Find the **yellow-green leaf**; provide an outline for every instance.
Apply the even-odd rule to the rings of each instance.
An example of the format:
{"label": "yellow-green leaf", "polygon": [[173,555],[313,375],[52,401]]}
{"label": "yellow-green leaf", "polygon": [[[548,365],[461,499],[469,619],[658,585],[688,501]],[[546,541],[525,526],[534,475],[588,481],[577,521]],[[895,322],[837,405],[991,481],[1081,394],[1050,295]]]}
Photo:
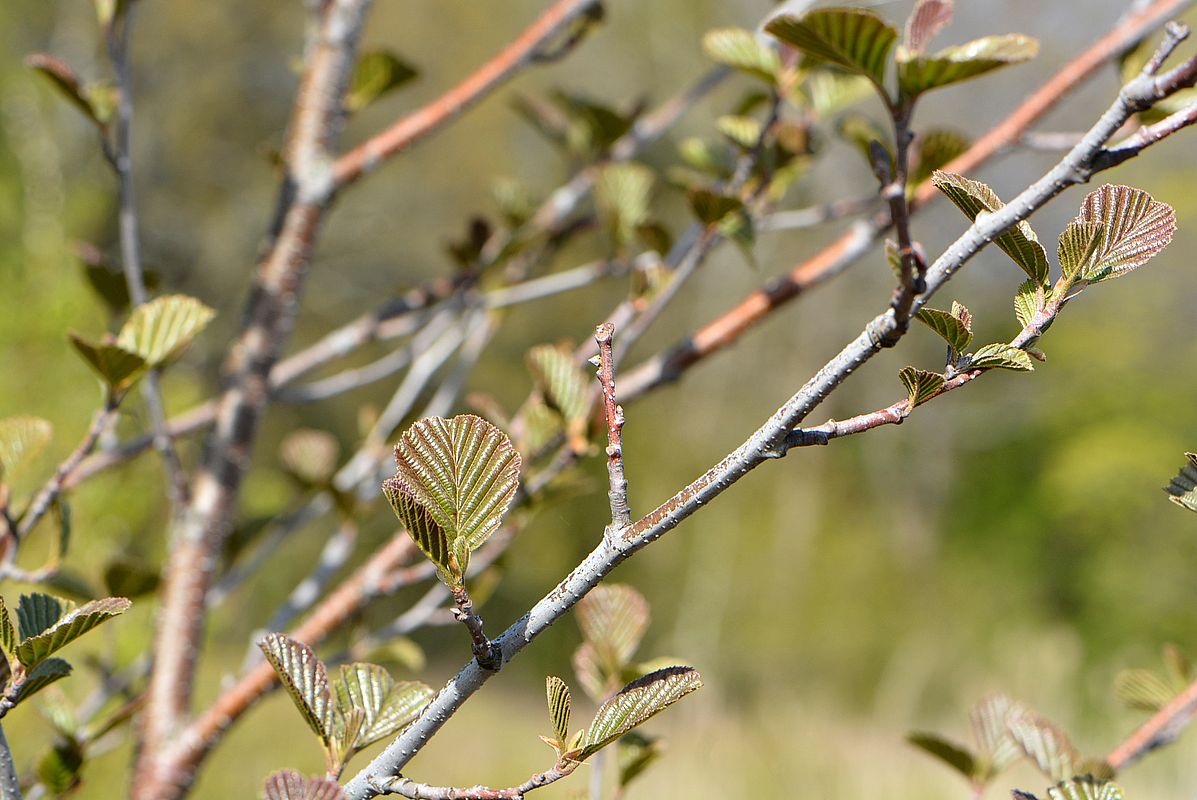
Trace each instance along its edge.
{"label": "yellow-green leaf", "polygon": [[1017,320],[1024,328],[1029,325],[1040,308],[1041,300],[1041,288],[1033,279],[1029,279],[1020,285],[1014,297],[1014,307]]}
{"label": "yellow-green leaf", "polygon": [[216,312],[196,299],[181,295],[160,297],[139,306],[134,310],[117,337],[117,345],[143,358],[149,366],[156,368],[163,366],[178,356],[182,351],[211,320]]}
{"label": "yellow-green leaf", "polygon": [[384,95],[415,79],[419,74],[418,70],[389,51],[383,50],[376,50],[363,53],[359,58],[345,100],[345,109],[351,112],[359,111]]}
{"label": "yellow-green leaf", "polygon": [[279,448],[280,459],[286,470],[304,484],[314,486],[325,484],[331,477],[337,465],[340,453],[340,447],[336,438],[328,431],[304,428],[291,432],[283,440]]}
{"label": "yellow-green leaf", "polygon": [[774,18],[767,24],[765,30],[783,42],[818,60],[824,61],[869,78],[883,93],[885,76],[890,54],[898,38],[897,31],[872,12],[863,9],[829,8],[811,11],[801,16],[781,15]]}
{"label": "yellow-green leaf", "polygon": [[760,139],[762,131],[762,124],[753,117],[734,115],[724,115],[717,119],[716,126],[719,131],[736,145],[744,149],[750,149],[756,146]]}
{"label": "yellow-green leaf", "polygon": [[1133,709],[1155,712],[1167,704],[1175,697],[1176,693],[1168,683],[1155,673],[1146,669],[1130,669],[1118,673],[1114,684],[1115,694],[1122,703]]}
{"label": "yellow-green leaf", "polygon": [[115,344],[95,344],[83,339],[76,334],[70,332],[69,339],[75,349],[108,387],[111,393],[118,396],[123,395],[144,373],[148,366],[146,360],[141,356]]}
{"label": "yellow-green leaf", "polygon": [[[970,325],[966,324],[964,320],[957,317],[949,312],[931,308],[923,308],[916,314],[916,318],[945,340],[955,353],[959,354],[965,352],[973,338]],[[971,315],[967,318],[971,321]]]}
{"label": "yellow-green leaf", "polygon": [[537,387],[548,404],[558,412],[567,423],[576,425],[587,418],[590,406],[588,393],[589,383],[585,375],[575,362],[571,349],[567,346],[541,345],[532,348],[527,355],[528,366],[533,375]]}
{"label": "yellow-green leaf", "polygon": [[771,85],[775,83],[777,73],[781,66],[779,58],[775,50],[759,40],[753,32],[739,28],[725,28],[710,31],[704,35],[702,42],[704,51],[708,57],[717,62],[758,78]]}
{"label": "yellow-green leaf", "polygon": [[619,246],[624,246],[633,241],[637,228],[648,220],[650,199],[655,178],[653,170],[642,164],[631,162],[617,162],[603,167],[595,184],[596,200],[607,228]]}
{"label": "yellow-green leaf", "polygon": [[900,89],[906,96],[913,97],[927,91],[970,79],[1002,67],[1026,61],[1038,55],[1039,43],[1034,38],[1020,34],[1009,34],[981,38],[962,45],[947,48],[932,55],[923,55],[900,46],[896,54]]}
{"label": "yellow-green leaf", "polygon": [[911,410],[935,396],[942,388],[945,382],[944,376],[940,374],[917,369],[912,366],[908,366],[899,371],[899,377],[908,393],[908,400]]}
{"label": "yellow-green leaf", "polygon": [[546,694],[550,718],[553,724],[557,740],[561,748],[565,748],[569,735],[569,725],[571,713],[571,695],[568,687],[562,679],[556,676],[546,676]]}
{"label": "yellow-green leaf", "polygon": [[41,418],[27,415],[0,418],[0,480],[9,475],[23,462],[37,456],[51,439],[53,430],[51,423]]}
{"label": "yellow-green leaf", "polygon": [[1034,368],[1030,357],[1025,351],[1007,344],[995,343],[980,348],[972,357],[971,368],[998,369],[1004,369],[1016,371],[1033,371]]}
{"label": "yellow-green leaf", "polygon": [[309,646],[279,633],[269,633],[258,645],[311,729],[326,743],[330,741],[333,731],[333,703],[326,668]]}
{"label": "yellow-green leaf", "polygon": [[1121,787],[1116,784],[1091,775],[1084,775],[1061,781],[1047,790],[1049,800],[1123,800],[1124,795]]}

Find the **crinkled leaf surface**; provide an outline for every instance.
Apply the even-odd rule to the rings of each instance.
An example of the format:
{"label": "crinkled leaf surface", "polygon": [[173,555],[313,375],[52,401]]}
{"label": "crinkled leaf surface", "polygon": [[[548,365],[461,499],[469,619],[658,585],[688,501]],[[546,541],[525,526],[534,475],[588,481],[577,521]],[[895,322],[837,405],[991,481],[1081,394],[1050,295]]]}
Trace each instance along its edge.
{"label": "crinkled leaf surface", "polygon": [[596,200],[609,231],[619,245],[626,245],[633,240],[637,227],[648,221],[652,189],[655,178],[653,170],[645,165],[633,162],[618,162],[603,166],[595,185]]}
{"label": "crinkled leaf surface", "polygon": [[965,748],[949,741],[935,734],[917,732],[907,735],[907,741],[951,767],[970,780],[974,777],[977,769],[976,761],[972,753]]}
{"label": "crinkled leaf surface", "polygon": [[149,365],[143,357],[116,344],[95,344],[80,337],[76,334],[69,333],[69,340],[77,352],[81,355],[88,365],[102,380],[113,394],[124,394],[142,375]]}
{"label": "crinkled leaf surface", "polygon": [[1090,775],[1073,777],[1069,780],[1062,781],[1047,789],[1048,800],[1123,800],[1123,790],[1116,784]]}
{"label": "crinkled leaf surface", "polygon": [[23,415],[0,419],[0,479],[10,474],[24,461],[34,457],[49,443],[53,430],[51,423],[39,417]]}
{"label": "crinkled leaf surface", "polygon": [[309,646],[279,633],[269,633],[258,645],[272,666],[311,729],[326,743],[330,740],[333,730],[333,705],[326,668]]}
{"label": "crinkled leaf surface", "polygon": [[1004,369],[1018,371],[1033,371],[1034,367],[1028,354],[1022,350],[1004,343],[994,343],[982,347],[972,356],[971,368]]}
{"label": "crinkled leaf surface", "polygon": [[775,50],[759,40],[753,32],[739,28],[724,28],[710,31],[704,35],[702,42],[704,53],[714,61],[758,78],[772,85],[776,80],[776,75],[781,66],[780,59]]}
{"label": "crinkled leaf surface", "polygon": [[307,777],[294,770],[282,770],[269,776],[265,783],[263,797],[267,800],[347,800],[348,796],[342,787],[333,780],[319,776]]}
{"label": "crinkled leaf surface", "polygon": [[1188,461],[1165,489],[1171,501],[1197,513],[1197,453],[1185,453]]}
{"label": "crinkled leaf surface", "polygon": [[1092,260],[1095,253],[1101,244],[1103,227],[1099,222],[1087,222],[1080,220],[1072,220],[1060,236],[1058,248],[1058,258],[1063,276],[1070,285],[1080,277],[1083,270]]}
{"label": "crinkled leaf surface", "polygon": [[900,46],[896,55],[900,88],[905,95],[913,97],[926,91],[946,86],[976,77],[999,68],[1029,60],[1037,55],[1040,45],[1034,38],[1020,34],[1008,34],[981,38],[962,45],[947,48],[932,55],[922,55]]}
{"label": "crinkled leaf surface", "polygon": [[1101,242],[1083,270],[1083,277],[1092,283],[1124,275],[1145,263],[1165,248],[1171,241],[1176,231],[1175,212],[1168,204],[1154,200],[1147,192],[1121,185],[1105,185],[1088,195],[1084,200],[1078,220],[1083,222],[1100,223],[1103,229]]}
{"label": "crinkled leaf surface", "polygon": [[911,366],[907,366],[900,370],[899,377],[908,393],[908,401],[911,409],[925,402],[938,393],[945,383],[944,375],[917,369]]}
{"label": "crinkled leaf surface", "polygon": [[639,645],[650,623],[650,613],[647,601],[639,592],[629,586],[621,584],[600,584],[579,601],[576,608],[577,618],[584,640],[595,647],[600,657],[612,668],[619,669],[628,662]]}
{"label": "crinkled leaf surface", "polygon": [[1029,711],[1024,710],[1010,716],[1007,722],[1011,736],[1023,751],[1048,778],[1057,781],[1067,780],[1075,774],[1082,759],[1064,732],[1052,723]]}
{"label": "crinkled leaf surface", "polygon": [[1130,708],[1154,712],[1166,705],[1175,697],[1176,693],[1170,685],[1154,672],[1146,669],[1131,669],[1122,671],[1116,676],[1114,685],[1115,693],[1119,700]]}
{"label": "crinkled leaf surface", "polygon": [[27,667],[32,666],[109,619],[126,611],[132,605],[128,599],[119,597],[110,597],[92,601],[66,613],[38,634],[23,636],[16,652],[18,660]]}
{"label": "crinkled leaf surface", "polygon": [[600,706],[584,738],[580,758],[585,759],[693,691],[702,686],[701,675],[691,667],[677,666],[657,671],[627,685],[618,693]]}
{"label": "crinkled leaf surface", "polygon": [[920,52],[926,48],[932,39],[950,23],[954,13],[954,0],[918,0],[907,22],[904,39],[904,43],[907,49],[914,52]]}
{"label": "crinkled leaf surface", "polygon": [[36,636],[46,631],[67,613],[71,607],[70,602],[42,593],[33,593],[19,597],[17,612],[17,624],[18,637],[20,641]]}
{"label": "crinkled leaf surface", "polygon": [[160,367],[176,357],[207,325],[216,312],[195,298],[181,295],[173,295],[156,298],[137,307],[123,326],[117,338],[117,345],[140,356],[150,367]]}
{"label": "crinkled leaf surface", "polygon": [[970,327],[961,319],[946,311],[930,308],[924,308],[917,311],[916,318],[945,340],[955,353],[964,353],[973,339]]}
{"label": "crinkled leaf surface", "polygon": [[17,702],[22,702],[56,681],[69,676],[72,671],[71,665],[63,659],[57,658],[48,658],[34,665],[27,673],[26,677],[17,696]]}
{"label": "crinkled leaf surface", "polygon": [[546,694],[549,713],[560,748],[566,747],[569,736],[569,727],[571,712],[571,694],[568,687],[560,677],[550,675],[546,677]]}
{"label": "crinkled leaf surface", "polygon": [[970,720],[979,755],[988,769],[977,777],[987,782],[1022,757],[1022,751],[1010,732],[1009,721],[1024,711],[1023,707],[1004,694],[998,693],[983,698],[970,710]]}
{"label": "crinkled leaf surface", "polygon": [[346,109],[351,112],[358,111],[366,107],[381,97],[415,79],[419,74],[417,69],[388,50],[373,50],[361,54],[357,61],[344,104]]}
{"label": "crinkled leaf surface", "polygon": [[560,413],[567,423],[577,423],[585,420],[589,412],[588,381],[584,373],[575,362],[570,348],[551,345],[539,345],[528,351],[527,358],[528,366],[533,375],[537,387],[549,405]]}
{"label": "crinkled leaf surface", "polygon": [[1017,320],[1024,328],[1029,325],[1040,306],[1040,288],[1033,279],[1029,279],[1020,285],[1014,297],[1014,309]]}
{"label": "crinkled leaf surface", "polygon": [[347,717],[354,708],[363,711],[362,725],[352,743],[355,750],[363,748],[374,742],[391,735],[410,723],[434,696],[433,689],[418,681],[405,681],[396,683],[384,668],[375,664],[356,663],[342,666],[335,690],[338,711]]}
{"label": "crinkled leaf surface", "polygon": [[[1033,279],[1040,283],[1046,283],[1048,276],[1048,262],[1046,252],[1028,222],[1024,219],[994,238],[993,242],[1008,255]],[[985,183],[968,179],[954,173],[936,171],[932,176],[933,183],[971,220],[975,220],[980,212],[993,213],[1005,205]]]}
{"label": "crinkled leaf surface", "polygon": [[824,61],[869,78],[882,92],[890,53],[898,38],[898,32],[875,14],[864,9],[828,8],[811,11],[801,16],[781,15],[774,18],[766,25],[765,30],[783,42],[818,60]]}

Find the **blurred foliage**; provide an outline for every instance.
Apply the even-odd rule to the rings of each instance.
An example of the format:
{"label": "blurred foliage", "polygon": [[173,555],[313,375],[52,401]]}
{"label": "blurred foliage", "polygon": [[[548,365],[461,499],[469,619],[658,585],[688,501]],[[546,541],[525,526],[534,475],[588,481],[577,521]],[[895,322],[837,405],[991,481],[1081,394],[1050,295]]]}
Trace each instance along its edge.
{"label": "blurred foliage", "polygon": [[[672,730],[665,766],[645,773],[630,796],[685,796],[708,790],[723,765],[738,764],[734,796],[781,795],[799,772],[812,797],[957,798],[961,788],[901,742],[910,727],[951,730],[964,707],[999,687],[1066,725],[1085,752],[1103,752],[1141,719],[1112,700],[1116,672],[1150,663],[1164,641],[1197,651],[1194,520],[1161,494],[1183,451],[1197,449],[1197,317],[1191,255],[1197,242],[1192,136],[1163,144],[1113,175],[1175,206],[1181,230],[1173,247],[1142,273],[1079,299],[1041,344],[1050,359],[1029,376],[994,375],[921,410],[904,425],[802,451],[748,479],[707,511],[618,571],[652,603],[651,652],[682,652],[703,671],[707,692],[654,725]],[[220,356],[236,324],[275,188],[272,154],[281,145],[303,35],[297,4],[168,4],[145,1],[133,37],[139,123],[134,140],[148,261],[165,292],[193,294],[220,314],[164,382],[169,411],[190,408],[214,391]],[[514,177],[538,198],[570,176],[570,157],[554,155],[514,109],[517,97],[563,92],[614,108],[661,100],[706,70],[701,41],[708,28],[753,24],[769,3],[664,0],[650,5],[613,2],[606,25],[571,58],[531,73],[341,201],[311,271],[295,348],[404,289],[457,269],[444,250],[474,214],[502,215],[486,198],[497,181]],[[67,330],[117,332],[123,321],[87,284],[80,243],[115,261],[114,189],[89,123],[21,63],[27,53],[52,50],[89,80],[107,78],[89,4],[59,0],[5,0],[0,18],[0,417],[33,413],[53,423],[54,439],[14,481],[23,499],[81,437],[103,393],[85,365],[68,350]],[[634,511],[644,512],[725,454],[888,299],[892,277],[879,252],[691,375],[629,408],[625,445]],[[493,3],[378,4],[366,45],[394,53],[420,77],[362,107],[347,124],[349,145],[460,77],[512,36],[543,4],[512,0],[497,20]],[[539,756],[544,673],[565,673],[578,633],[557,625],[467,710],[418,762],[441,783],[518,783]],[[1101,0],[1085,15],[1032,2],[963,3],[946,46],[996,29],[1026,30],[1046,43],[1041,60],[972,89],[946,89],[925,99],[916,127],[949,127],[974,140],[1041,78],[1111,24],[1122,4]],[[93,480],[72,496],[75,531],[67,563],[98,591],[121,560],[160,561],[167,518],[157,460],[147,457]],[[513,620],[593,545],[607,513],[602,491],[543,507],[513,549],[503,583],[484,609],[491,627]],[[596,291],[512,310],[470,384],[513,409],[533,385],[522,363],[531,345],[588,338],[594,315],[627,292],[610,283]],[[731,249],[715,258],[635,353],[661,347],[828,241],[836,227],[757,236],[752,268]],[[300,427],[330,430],[345,451],[357,438],[359,405],[384,403],[391,387],[378,384],[316,407],[278,406],[267,421],[245,492],[241,528],[291,508],[303,490],[275,454],[283,437]],[[254,586],[213,616],[201,703],[244,656],[248,637],[314,562],[331,525],[306,527]],[[295,712],[277,695],[245,719],[209,763],[195,797],[241,796],[274,768],[320,769],[319,757],[267,732],[292,728]],[[893,376],[904,363],[937,364],[943,344],[921,329],[838,393],[818,415],[842,418],[901,398]],[[979,339],[995,341],[1014,331],[1008,300],[1017,283],[1001,253],[984,252],[950,289],[973,312]],[[795,208],[859,193],[873,181],[850,143],[827,142],[827,155],[796,183],[785,203]],[[1197,764],[1180,745],[1123,779],[1130,796],[1174,796],[1197,785]],[[674,163],[679,141],[708,134],[749,78],[703,105],[645,158],[657,169]],[[431,659],[421,678],[437,686],[467,655],[461,631],[434,629],[415,638]],[[76,798],[112,798],[127,779],[127,747],[87,765]],[[1115,86],[1113,70],[1044,123],[1059,131],[1085,127]],[[1056,158],[1028,152],[975,175],[1006,197]],[[153,614],[146,601],[109,629],[122,665],[146,649]],[[916,219],[915,232],[934,253],[963,228],[958,213],[942,204]],[[19,765],[33,765],[49,726],[27,713],[6,721]],[[1085,190],[1074,190],[1035,219],[1039,231],[1062,231]],[[380,507],[358,541],[362,552],[388,535],[390,511]],[[146,426],[140,398],[130,397],[117,435]],[[557,260],[562,269],[604,253],[573,244]],[[370,623],[388,621],[416,592],[368,611]],[[491,758],[486,776],[454,756],[462,748]],[[22,558],[40,564],[52,537],[34,536]],[[88,668],[82,667],[57,692],[86,693]],[[678,219],[686,199],[675,191],[656,203]],[[604,483],[599,459],[587,464],[597,488]],[[898,20],[910,4],[892,3],[884,15]],[[181,448],[188,463],[199,455],[194,440]]]}

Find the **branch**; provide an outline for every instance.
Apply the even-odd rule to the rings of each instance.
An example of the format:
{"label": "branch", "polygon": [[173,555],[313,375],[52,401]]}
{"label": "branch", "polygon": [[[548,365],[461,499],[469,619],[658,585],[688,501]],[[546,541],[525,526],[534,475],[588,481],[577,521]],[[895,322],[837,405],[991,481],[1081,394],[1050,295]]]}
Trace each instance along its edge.
{"label": "branch", "polygon": [[599,6],[599,0],[558,0],[501,52],[460,83],[424,107],[400,119],[389,128],[371,138],[337,160],[333,169],[335,189],[339,191],[446,124],[491,93],[522,68],[534,63],[547,44],[566,31],[571,24]]}
{"label": "branch", "polygon": [[0,797],[4,800],[22,800],[19,776],[16,769],[9,744],[0,725]]}
{"label": "branch", "polygon": [[628,485],[624,469],[622,443],[622,429],[625,422],[623,408],[617,404],[612,347],[615,328],[610,322],[596,328],[595,339],[599,349],[597,378],[601,387],[604,413],[608,435],[608,444],[606,449],[611,520],[605,535],[613,537],[618,536],[631,522],[627,491]]}
{"label": "branch", "polygon": [[402,776],[397,776],[381,781],[372,783],[372,789],[380,794],[401,796],[413,800],[521,800],[526,794],[549,785],[573,773],[580,762],[569,761],[548,771],[536,774],[520,785],[504,789],[493,789],[480,785],[472,787],[437,787],[416,782]]}
{"label": "branch", "polygon": [[[762,463],[785,455],[785,440],[793,429],[854,371],[882,350],[884,341],[900,338],[902,331],[892,308],[873,319],[862,332],[825,365],[742,444],[703,475],[625,530],[616,540],[603,537],[596,548],[558,586],[495,640],[507,662],[558,619],[623,561],[674,528]],[[936,293],[958,270],[997,235],[1032,214],[1067,187],[1087,180],[1094,172],[1093,163],[1105,143],[1136,110],[1136,105],[1150,89],[1148,76],[1141,75],[1127,84],[1078,146],[1049,171],[1000,210],[979,218],[927,269],[926,289],[913,310]],[[418,717],[384,751],[345,785],[351,800],[362,800],[372,795],[371,781],[382,775],[396,775],[451,716],[493,675],[471,661],[444,687]]]}
{"label": "branch", "polygon": [[485,634],[482,619],[474,610],[472,601],[464,586],[451,587],[451,592],[455,606],[453,610],[453,617],[465,626],[471,637],[473,654],[480,667],[491,672],[496,672],[501,668],[503,661],[501,652]]}

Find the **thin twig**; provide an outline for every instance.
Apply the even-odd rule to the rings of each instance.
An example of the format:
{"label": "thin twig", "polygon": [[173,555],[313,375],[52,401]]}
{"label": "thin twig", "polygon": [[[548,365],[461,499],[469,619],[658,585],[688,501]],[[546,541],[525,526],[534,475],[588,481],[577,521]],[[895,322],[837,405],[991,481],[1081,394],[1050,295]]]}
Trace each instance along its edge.
{"label": "thin twig", "polygon": [[758,231],[781,231],[805,229],[870,211],[876,206],[878,199],[875,193],[863,196],[845,198],[809,208],[776,211],[761,218],[756,226]]}
{"label": "thin twig", "polygon": [[611,522],[606,531],[605,536],[618,537],[631,521],[628,497],[628,487],[623,460],[622,431],[625,421],[623,408],[617,403],[612,345],[615,329],[611,323],[604,323],[596,328],[595,339],[599,349],[597,378],[601,388],[608,438],[608,444],[606,448],[609,485],[608,493],[611,515]]}
{"label": "thin twig", "polygon": [[372,787],[378,794],[397,795],[413,800],[519,800],[532,791],[551,784],[573,773],[580,762],[567,761],[548,771],[536,774],[520,785],[504,789],[492,789],[481,785],[470,787],[437,787],[426,784],[418,783],[400,775],[385,780],[372,782]]}

